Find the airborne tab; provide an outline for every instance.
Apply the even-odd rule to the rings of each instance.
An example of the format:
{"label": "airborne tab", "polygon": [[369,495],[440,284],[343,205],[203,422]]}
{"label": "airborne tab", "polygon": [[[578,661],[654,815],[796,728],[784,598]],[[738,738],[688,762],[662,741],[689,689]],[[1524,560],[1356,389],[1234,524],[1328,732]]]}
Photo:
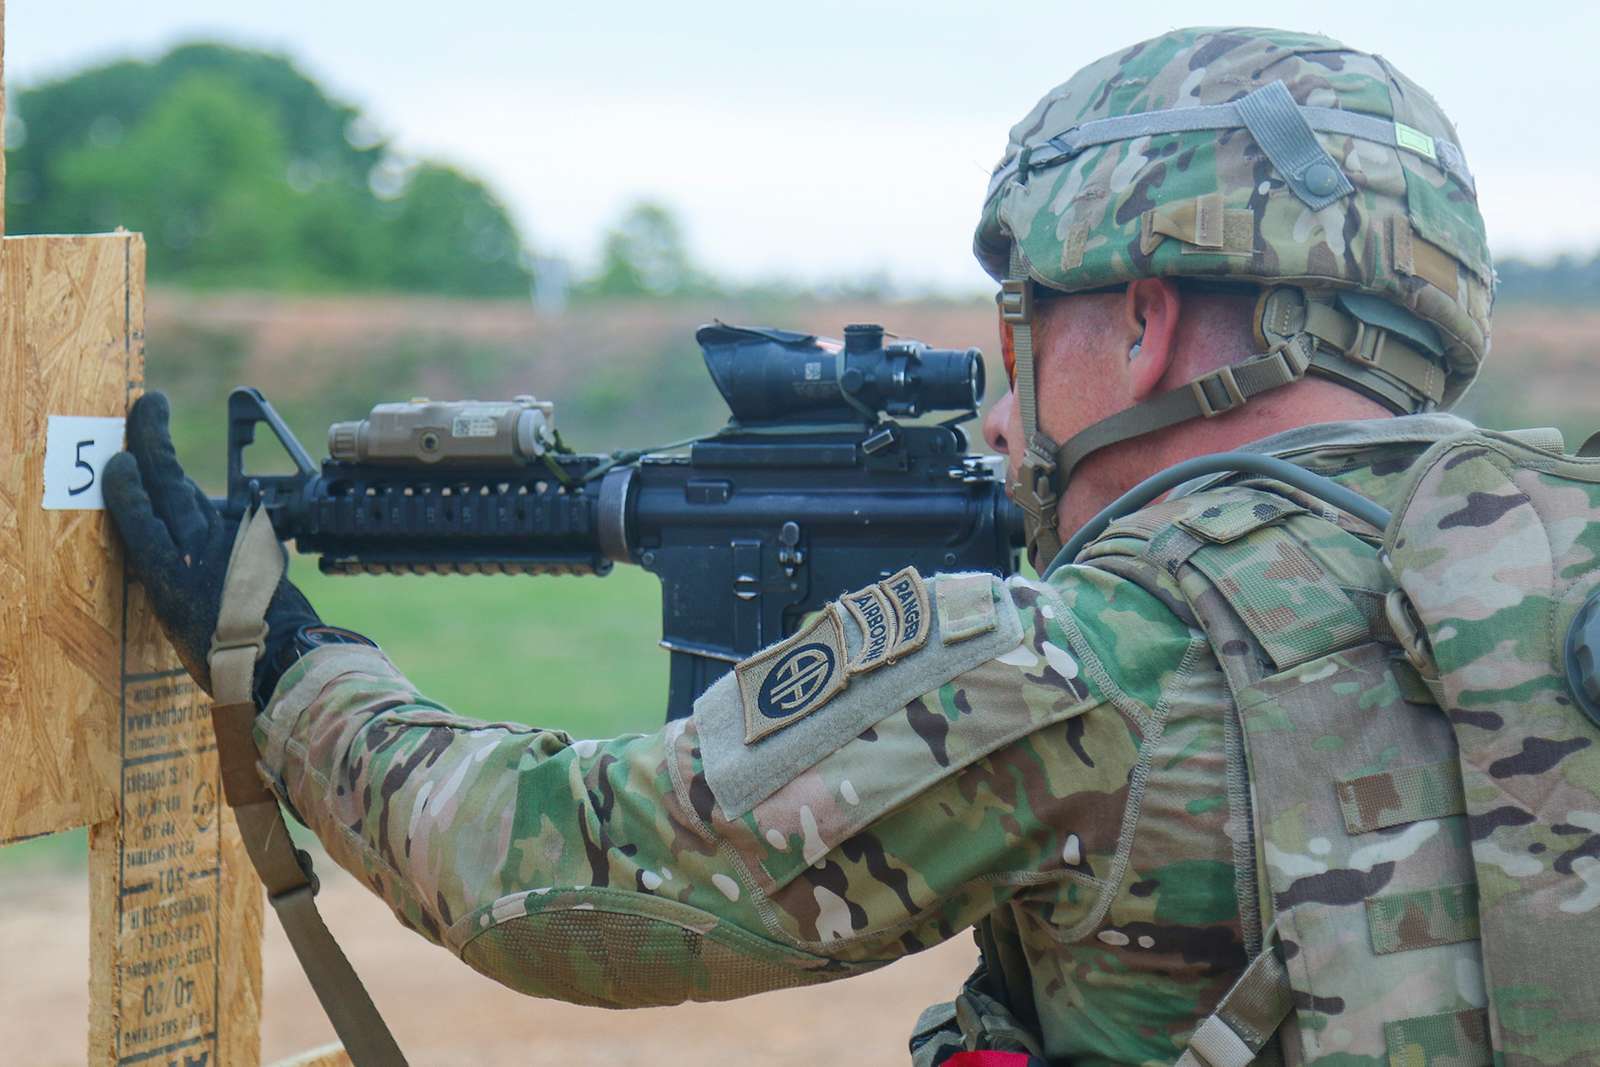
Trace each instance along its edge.
{"label": "airborne tab", "polygon": [[848,666],[848,674],[853,675],[865,673],[887,663],[895,612],[886,594],[875,584],[844,596],[842,601],[851,616],[860,629],[862,636],[862,647]]}

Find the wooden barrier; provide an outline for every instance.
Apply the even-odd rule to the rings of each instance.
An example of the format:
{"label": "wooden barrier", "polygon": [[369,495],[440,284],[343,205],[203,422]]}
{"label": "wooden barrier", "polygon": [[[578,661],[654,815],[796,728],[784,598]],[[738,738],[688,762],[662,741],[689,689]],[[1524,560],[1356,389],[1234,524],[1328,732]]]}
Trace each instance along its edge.
{"label": "wooden barrier", "polygon": [[[119,546],[99,499],[100,468],[122,444],[121,420],[143,386],[144,243],[137,233],[92,236],[6,237],[0,240],[0,767],[0,844],[83,826],[89,827],[90,936],[88,1064],[169,1067],[256,1067],[259,1059],[262,893],[222,798],[206,699],[184,672],[146,605],[141,587],[125,579]],[[338,1048],[311,1054],[302,1063],[348,1063]]]}
{"label": "wooden barrier", "polygon": [[[143,241],[135,234],[84,237],[9,237],[0,242],[0,292],[5,326],[0,335],[0,426],[7,460],[0,476],[0,696],[7,711],[0,721],[0,843],[87,824],[90,838],[90,1005],[88,1063],[97,1064],[245,1065],[259,1062],[261,893],[221,799],[207,707],[158,629],[139,588],[123,577],[119,548],[104,510],[43,507],[46,466],[63,467],[62,446],[82,497],[93,495],[104,453],[121,446],[119,420],[142,386]],[[50,431],[64,417],[107,419],[66,437]]]}

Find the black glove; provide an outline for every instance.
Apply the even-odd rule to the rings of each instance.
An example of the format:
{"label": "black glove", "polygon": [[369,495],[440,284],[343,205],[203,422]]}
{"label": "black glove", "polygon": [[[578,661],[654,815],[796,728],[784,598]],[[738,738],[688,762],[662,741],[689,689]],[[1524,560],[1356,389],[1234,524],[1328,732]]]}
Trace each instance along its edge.
{"label": "black glove", "polygon": [[[103,473],[104,499],[125,545],[129,572],[145,586],[159,621],[187,671],[208,694],[212,692],[208,656],[218,616],[225,573],[239,521],[223,519],[201,489],[183,473],[168,432],[169,405],[163,393],[151,391],[135,401],[126,425],[128,451],[112,456]],[[268,630],[266,654],[257,666],[256,691],[270,694],[278,678],[263,679],[262,671],[281,672],[287,650],[301,626],[320,624],[319,617],[302,593],[285,578],[281,580],[265,614]]]}

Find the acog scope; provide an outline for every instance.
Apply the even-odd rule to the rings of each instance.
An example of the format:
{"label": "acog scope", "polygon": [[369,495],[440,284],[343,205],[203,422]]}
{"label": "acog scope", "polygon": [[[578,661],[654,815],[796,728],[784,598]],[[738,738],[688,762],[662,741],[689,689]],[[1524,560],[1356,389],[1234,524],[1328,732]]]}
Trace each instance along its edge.
{"label": "acog scope", "polygon": [[883,326],[868,324],[847,325],[843,342],[779,329],[742,327],[719,323],[701,328],[696,334],[711,376],[735,418],[742,424],[789,422],[873,422],[880,412],[899,417],[915,417],[932,412],[973,413],[983,398],[985,381],[981,352],[975,348],[960,350],[936,349],[910,339],[887,339]]}

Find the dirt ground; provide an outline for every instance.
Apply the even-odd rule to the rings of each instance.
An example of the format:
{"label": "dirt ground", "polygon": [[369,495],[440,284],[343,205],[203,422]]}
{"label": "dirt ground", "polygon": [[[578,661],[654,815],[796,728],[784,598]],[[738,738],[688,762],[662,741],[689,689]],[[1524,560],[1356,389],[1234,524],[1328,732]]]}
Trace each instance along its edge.
{"label": "dirt ground", "polygon": [[[654,1067],[701,1067],[709,1063],[765,1065],[903,1065],[909,1029],[923,1006],[950,996],[972,966],[975,950],[966,936],[882,971],[840,983],[719,1003],[621,1012],[582,1008],[519,996],[475,974],[444,951],[399,927],[380,904],[349,878],[335,877],[320,896],[325,917],[372,991],[413,1064],[483,1067],[577,1063],[592,1067],[639,1064]],[[0,1063],[25,1067],[81,1064],[84,1058],[87,1002],[87,890],[83,875],[5,873],[0,883]],[[264,950],[264,1065],[334,1039],[275,921],[269,915]]]}

